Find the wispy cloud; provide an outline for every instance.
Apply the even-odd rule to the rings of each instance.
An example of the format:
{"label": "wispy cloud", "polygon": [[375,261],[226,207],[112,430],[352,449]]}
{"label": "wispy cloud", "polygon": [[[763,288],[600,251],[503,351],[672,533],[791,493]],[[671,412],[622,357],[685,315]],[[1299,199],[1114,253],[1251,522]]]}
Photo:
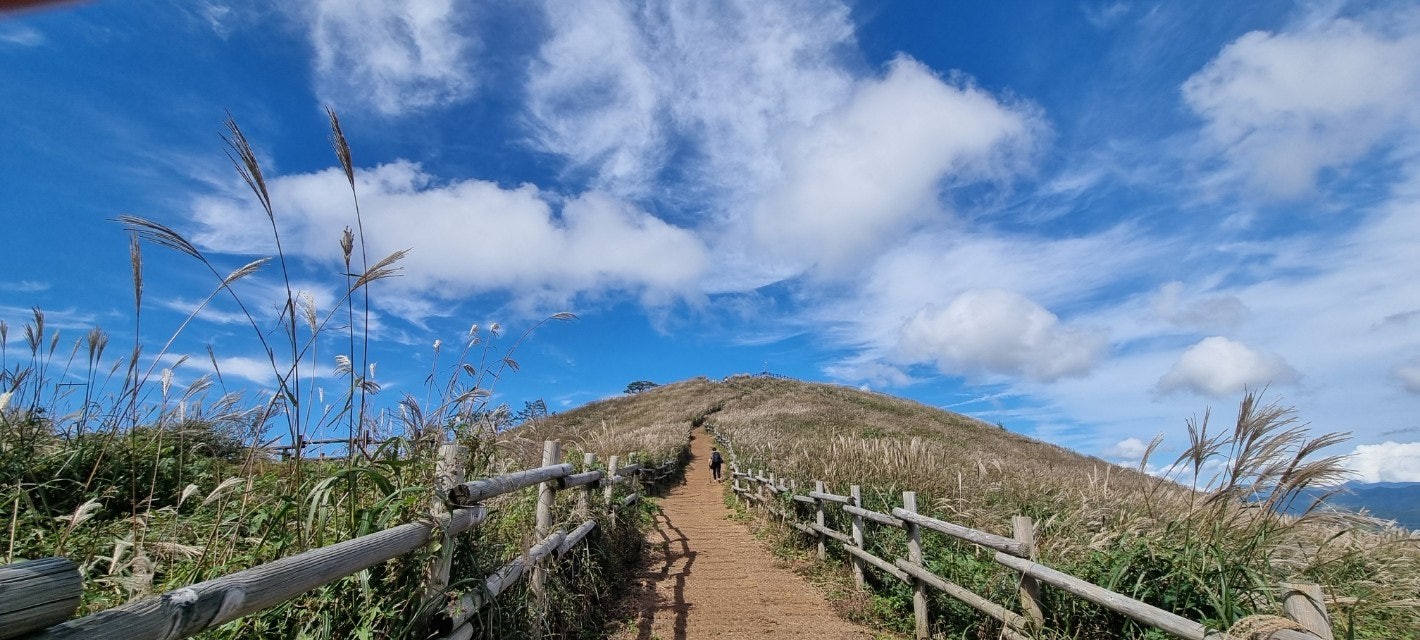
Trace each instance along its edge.
{"label": "wispy cloud", "polygon": [[367,107],[388,116],[457,103],[470,97],[478,85],[472,57],[481,44],[474,38],[470,19],[461,5],[450,0],[321,0],[311,8],[310,39],[314,51],[317,91],[326,103],[341,106]]}
{"label": "wispy cloud", "polygon": [[18,281],[0,281],[0,291],[5,291],[15,293],[35,293],[45,291],[50,288],[50,284],[46,282],[35,281],[31,280],[22,280]]}
{"label": "wispy cloud", "polygon": [[[592,173],[594,187],[624,196],[660,196],[693,207],[697,201],[720,209],[735,205],[779,174],[774,148],[783,134],[801,129],[843,101],[854,80],[844,65],[845,48],[854,39],[848,6],[835,0],[788,4],[738,0],[723,3],[619,2],[573,4],[549,2],[544,5],[551,33],[531,66],[527,85],[529,114],[538,146],[567,159],[574,168]],[[690,166],[669,166],[673,156]]]}
{"label": "wispy cloud", "polygon": [[1219,154],[1232,172],[1241,176],[1250,184],[1278,197],[1296,197],[1312,192],[1320,171],[1345,167],[1379,145],[1394,144],[1393,136],[1411,137],[1420,121],[1420,107],[1413,98],[1420,89],[1420,11],[1377,13],[1357,19],[1322,19],[1283,33],[1256,31],[1237,39],[1181,87],[1186,103],[1205,119],[1204,143]]}
{"label": "wispy cloud", "polygon": [[0,45],[28,48],[38,47],[46,44],[48,40],[44,33],[33,27],[12,23],[0,23]]}

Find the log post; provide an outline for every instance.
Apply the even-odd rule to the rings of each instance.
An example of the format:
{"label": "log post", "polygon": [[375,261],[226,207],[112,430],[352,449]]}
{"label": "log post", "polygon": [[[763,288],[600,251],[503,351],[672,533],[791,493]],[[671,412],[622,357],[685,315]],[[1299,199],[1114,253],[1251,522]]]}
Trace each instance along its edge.
{"label": "log post", "polygon": [[[866,551],[865,546],[863,519],[861,515],[853,514],[852,519],[852,537],[855,545],[859,550]],[[849,554],[853,556],[851,561],[855,585],[860,591],[865,587],[864,562],[858,555]],[[861,487],[853,484],[850,488],[851,504],[856,507],[863,508],[861,494]]]}
{"label": "log post", "polygon": [[26,561],[0,566],[0,638],[13,638],[61,623],[69,619],[79,606],[83,591],[82,578],[76,564],[65,558],[56,557]]}
{"label": "log post", "polygon": [[[825,525],[825,501],[820,498],[814,498],[815,502],[815,522],[822,529]],[[818,557],[821,561],[826,559],[826,535],[820,530],[817,535],[817,551]],[[821,494],[826,492],[826,486],[824,481],[815,481],[815,491]]]}
{"label": "log post", "polygon": [[[591,490],[593,485],[589,484],[582,486],[581,490],[578,495],[578,500],[576,510],[576,516],[578,520],[584,520],[590,517],[590,498]],[[595,462],[595,453],[584,453],[582,468],[583,473],[590,472]]]}
{"label": "log post", "polygon": [[[775,476],[772,472],[768,476],[768,480],[766,496],[771,499],[777,502],[778,498],[778,494],[773,490],[778,487]],[[766,503],[764,507],[772,514],[774,514],[776,507]],[[781,522],[785,520],[782,509],[779,514]]]}
{"label": "log post", "polygon": [[[915,621],[915,639],[920,640],[925,640],[929,638],[928,612],[927,607],[926,586],[920,579],[912,578],[913,593],[913,605]],[[911,522],[907,522],[908,549],[909,553],[908,562],[920,568],[923,568],[923,557],[920,526]],[[902,495],[905,511],[912,513],[917,513],[917,502],[915,492],[905,491]]]}
{"label": "log post", "polygon": [[1282,582],[1281,587],[1284,611],[1286,616],[1304,627],[1310,632],[1323,640],[1334,640],[1331,623],[1326,610],[1322,589],[1319,585]]}
{"label": "log post", "polygon": [[[542,482],[538,486],[538,501],[536,510],[535,539],[542,540],[552,533],[554,523],[553,512],[558,482],[555,480]],[[534,637],[538,637],[542,620],[547,612],[546,583],[546,571],[543,561],[540,560],[533,565],[530,577],[530,589],[533,593],[536,612],[533,623]],[[550,466],[558,464],[561,458],[560,443],[556,441],[545,441],[541,466]]]}
{"label": "log post", "polygon": [[[445,443],[440,448],[440,457],[436,463],[434,484],[436,492],[431,505],[431,515],[437,519],[448,514],[446,503],[453,488],[464,483],[464,465],[465,448],[455,443]],[[424,594],[425,602],[430,603],[442,595],[449,583],[455,536],[445,529],[441,538],[438,554],[431,559]],[[431,617],[440,607],[426,606],[421,608],[420,619],[422,625],[427,623]]]}
{"label": "log post", "polygon": [[[1019,592],[1022,614],[1026,617],[1037,631],[1044,623],[1039,584],[1035,578],[1022,574],[1020,577]],[[1027,558],[1033,560],[1037,557],[1034,538],[1034,526],[1032,518],[1025,516],[1014,516],[1012,520],[1013,532],[1013,538],[1025,544],[1027,549]]]}
{"label": "log post", "polygon": [[[640,494],[642,491],[642,487],[640,481],[640,471],[638,470],[630,475],[631,483],[630,487],[632,493]],[[629,464],[635,464],[637,461],[635,452],[627,455]]]}

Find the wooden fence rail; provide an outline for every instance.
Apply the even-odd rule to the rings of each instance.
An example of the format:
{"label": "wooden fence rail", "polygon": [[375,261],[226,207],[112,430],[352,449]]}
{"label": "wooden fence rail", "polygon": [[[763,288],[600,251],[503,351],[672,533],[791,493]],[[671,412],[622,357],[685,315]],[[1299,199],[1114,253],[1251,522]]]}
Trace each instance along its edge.
{"label": "wooden fence rail", "polygon": [[81,602],[83,590],[82,578],[76,564],[64,558],[45,558],[0,566],[0,639],[12,638],[59,623],[71,617]]}
{"label": "wooden fence rail", "polygon": [[[1001,622],[1003,638],[1026,640],[1040,630],[1043,623],[1038,584],[1046,584],[1184,640],[1220,640],[1226,636],[1204,625],[1035,562],[1033,523],[1025,515],[1013,518],[1013,537],[981,531],[917,513],[915,492],[903,492],[903,505],[886,514],[866,509],[861,505],[861,486],[852,485],[849,497],[828,492],[822,482],[815,482],[815,490],[800,494],[784,491],[782,478],[776,482],[764,469],[739,470],[730,443],[720,440],[731,456],[731,490],[743,503],[751,503],[785,520],[793,528],[815,538],[821,550],[826,540],[837,541],[850,556],[859,588],[863,587],[862,568],[871,566],[913,587],[917,638],[928,638],[928,623],[924,588],[932,587]],[[995,552],[995,562],[1019,574],[1021,612],[1011,610],[927,570],[921,554],[921,530],[933,531]],[[1278,629],[1266,637],[1273,640],[1332,640],[1319,586],[1283,584],[1283,589],[1294,604],[1287,606],[1288,616],[1308,630]],[[863,529],[864,521],[906,530],[908,537],[908,558],[883,559],[867,550]],[[834,503],[852,518],[852,532],[840,532],[824,525],[824,508]],[[814,506],[814,521],[801,522],[791,506],[798,503]],[[786,493],[777,499],[765,495]]]}
{"label": "wooden fence rail", "polygon": [[[618,471],[611,476],[595,470],[574,474],[572,464],[557,464],[559,443],[547,442],[543,467],[463,483],[461,469],[447,467],[455,455],[450,450],[439,470],[452,510],[436,509],[434,516],[288,557],[73,620],[54,624],[72,614],[78,603],[78,592],[68,588],[50,589],[55,571],[33,571],[38,563],[73,565],[66,560],[38,561],[0,567],[0,595],[6,596],[0,609],[0,638],[20,637],[49,640],[62,638],[160,640],[181,639],[279,604],[301,594],[438,541],[444,542],[479,525],[488,516],[480,501],[538,485],[540,502],[536,527],[542,539],[528,551],[482,579],[482,590],[462,595],[433,626],[448,638],[471,638],[475,631],[467,619],[528,573],[537,574],[549,556],[564,557],[598,525],[596,520],[587,518],[590,493],[603,488],[606,507],[613,514],[639,501],[641,478],[650,483],[674,472],[676,460],[654,467],[640,464],[617,468],[618,456],[611,456],[609,467]],[[553,527],[552,501],[557,490],[580,489],[577,518],[585,518],[570,533]],[[45,595],[20,608],[11,605],[23,601],[13,594],[30,592]],[[615,484],[631,479],[629,495],[614,498]],[[435,594],[441,598],[449,576],[434,577]],[[68,609],[57,615],[53,612],[57,601]],[[590,467],[595,457],[587,453],[583,466]]]}

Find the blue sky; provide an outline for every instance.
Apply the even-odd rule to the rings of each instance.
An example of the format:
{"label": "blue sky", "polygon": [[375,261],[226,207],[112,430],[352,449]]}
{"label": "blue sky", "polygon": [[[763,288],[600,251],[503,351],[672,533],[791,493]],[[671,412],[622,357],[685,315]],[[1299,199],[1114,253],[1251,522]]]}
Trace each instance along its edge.
{"label": "blue sky", "polygon": [[[1282,2],[696,2],[206,2],[88,2],[0,15],[0,174],[4,181],[0,319],[19,328],[36,305],[71,339],[97,324],[131,344],[134,329],[127,235],[113,217],[135,214],[173,226],[227,271],[274,252],[266,218],[224,154],[222,120],[232,114],[262,161],[294,281],[324,311],[342,292],[339,233],[354,222],[349,188],[329,148],[325,106],[337,109],[351,145],[369,255],[410,249],[400,276],[372,287],[371,353],[386,406],[419,389],[434,363],[432,343],[461,344],[471,324],[503,326],[502,347],[549,313],[571,311],[579,320],[542,326],[514,354],[522,369],[498,382],[496,400],[514,405],[542,397],[554,411],[618,393],[630,382],[766,371],[913,397],[1112,461],[1136,461],[1148,439],[1164,433],[1163,459],[1184,445],[1184,420],[1210,406],[1226,417],[1248,386],[1295,407],[1316,431],[1354,431],[1352,464],[1365,480],[1420,480],[1420,24],[1414,3]],[[192,355],[173,375],[181,384],[207,372],[210,343],[230,386],[272,384],[251,332],[220,299],[187,327],[164,364]],[[144,342],[159,345],[216,284],[191,258],[145,246]],[[280,273],[270,264],[241,284],[265,328],[274,327]],[[318,375],[333,380],[335,344],[317,356]]]}

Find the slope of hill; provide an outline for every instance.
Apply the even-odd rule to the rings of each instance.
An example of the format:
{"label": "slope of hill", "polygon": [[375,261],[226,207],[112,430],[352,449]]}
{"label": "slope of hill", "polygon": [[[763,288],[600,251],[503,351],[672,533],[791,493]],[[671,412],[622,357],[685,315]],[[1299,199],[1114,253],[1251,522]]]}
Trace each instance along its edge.
{"label": "slope of hill", "polygon": [[[1192,450],[1199,469],[1220,463],[1226,470],[1219,489],[1202,493],[1007,431],[985,422],[903,399],[846,387],[759,376],[735,376],[719,381],[697,378],[591,404],[550,418],[523,431],[525,438],[557,437],[593,451],[683,446],[686,429],[703,425],[729,444],[739,467],[765,470],[801,482],[825,480],[830,491],[845,493],[851,483],[863,486],[866,507],[886,512],[904,490],[916,491],[922,512],[971,527],[1009,535],[1012,515],[1027,515],[1035,519],[1038,557],[1049,565],[1217,628],[1227,628],[1250,614],[1280,612],[1275,585],[1284,580],[1322,583],[1339,599],[1334,617],[1349,626],[1338,631],[1364,637],[1420,626],[1420,613],[1409,600],[1420,587],[1420,550],[1401,533],[1343,513],[1321,511],[1298,519],[1265,515],[1248,500],[1293,495],[1336,477],[1342,471],[1334,458],[1313,459],[1314,440],[1293,425],[1292,410],[1245,397],[1235,426],[1197,434]],[[1017,593],[1015,579],[987,557],[963,555],[948,542],[936,542],[929,552],[962,585],[996,601],[1011,604]],[[1046,623],[1065,637],[1131,637],[1144,633],[1134,623],[1096,609],[1054,599]],[[955,626],[939,630],[950,637],[994,637],[991,626],[975,626],[974,617],[949,613],[940,618]],[[911,598],[889,580],[878,585],[876,608],[889,611]],[[882,549],[885,556],[901,555],[902,549]],[[626,447],[602,444],[622,437]]]}

